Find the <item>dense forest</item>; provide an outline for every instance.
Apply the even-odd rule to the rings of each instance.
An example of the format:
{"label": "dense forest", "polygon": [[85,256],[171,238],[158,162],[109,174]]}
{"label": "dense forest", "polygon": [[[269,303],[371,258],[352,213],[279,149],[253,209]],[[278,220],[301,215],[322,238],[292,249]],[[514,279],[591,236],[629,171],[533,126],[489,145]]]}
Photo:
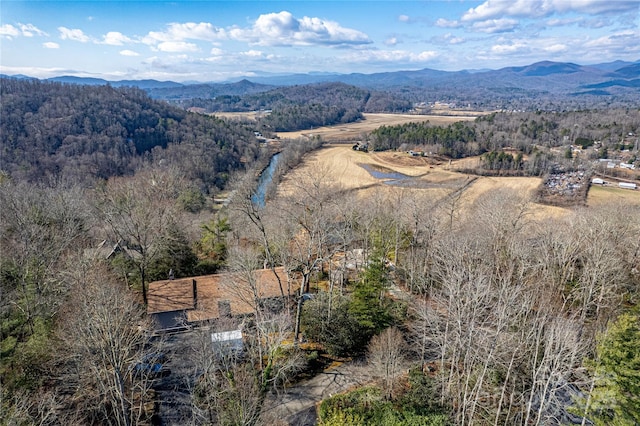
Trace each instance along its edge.
{"label": "dense forest", "polygon": [[[335,184],[330,170],[312,167],[308,173],[287,179],[309,152],[322,146],[322,139],[279,141],[280,161],[264,207],[253,202],[258,177],[272,154],[257,142],[252,125],[193,114],[152,99],[138,89],[82,86],[2,79],[0,206],[0,425],[153,424],[285,425],[290,421],[280,409],[283,393],[335,362],[362,367],[366,374],[354,378],[352,391],[328,396],[317,408],[318,425],[483,425],[640,424],[640,315],[640,211],[637,205],[614,202],[595,207],[566,209],[561,215],[541,216],[534,203],[517,190],[494,191],[472,200],[464,199],[464,188],[444,188],[439,196],[406,188],[374,187],[362,197]],[[431,149],[454,158],[483,153],[488,168],[521,167],[521,157],[500,151],[507,145],[528,155],[540,148],[601,141],[614,150],[638,148],[620,145],[622,136],[639,131],[639,110],[623,109],[564,113],[498,113],[445,127],[417,124],[381,128],[369,135],[373,149]],[[204,323],[184,334],[185,344],[175,350],[175,335],[157,334],[146,309],[149,281],[221,272],[242,278],[228,283],[228,291],[246,292],[253,314]],[[267,303],[259,297],[256,269],[284,269],[281,285],[291,291]],[[227,331],[243,328],[243,353],[212,352],[212,331]],[[353,89],[346,105],[318,102],[318,117],[365,108],[374,96]],[[292,117],[313,112],[314,105],[297,100],[289,105]],[[181,370],[157,371],[154,367],[169,362]],[[213,198],[225,188],[225,201]]]}
{"label": "dense forest", "polygon": [[2,79],[0,87],[1,111],[0,133],[3,171],[15,177],[35,181],[62,176],[73,180],[104,179],[113,176],[130,175],[142,165],[143,159],[167,163],[179,168],[198,187],[207,188],[222,187],[231,172],[242,167],[242,161],[253,161],[259,155],[259,146],[252,127],[236,122],[229,122],[201,115],[190,113],[162,102],[151,100],[142,90],[131,88],[115,88],[108,86],[85,86],[28,80]]}
{"label": "dense forest", "polygon": [[341,83],[320,83],[314,84],[284,87],[274,89],[255,94],[237,95],[222,95],[209,98],[192,98],[173,102],[185,109],[193,107],[202,108],[207,112],[231,111],[238,112],[269,110],[259,121],[260,125],[268,130],[277,131],[293,131],[328,125],[353,122],[361,119],[364,112],[404,112],[411,109],[412,104],[401,97],[383,92],[363,89]]}

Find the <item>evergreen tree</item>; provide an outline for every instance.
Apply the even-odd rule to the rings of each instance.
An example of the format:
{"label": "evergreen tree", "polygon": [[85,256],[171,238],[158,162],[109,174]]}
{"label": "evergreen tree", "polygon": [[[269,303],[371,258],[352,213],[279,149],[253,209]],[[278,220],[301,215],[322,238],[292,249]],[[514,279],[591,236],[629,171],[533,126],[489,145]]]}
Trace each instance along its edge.
{"label": "evergreen tree", "polygon": [[599,340],[596,350],[596,360],[588,364],[594,375],[594,387],[588,400],[585,415],[597,425],[631,426],[640,424],[640,319],[637,315],[623,314],[609,327],[607,331]]}
{"label": "evergreen tree", "polygon": [[376,248],[369,259],[369,263],[363,273],[362,278],[355,286],[349,311],[358,322],[367,336],[367,340],[391,324],[391,315],[389,311],[389,304],[385,298],[384,293],[389,284],[389,278],[385,265],[382,250]]}

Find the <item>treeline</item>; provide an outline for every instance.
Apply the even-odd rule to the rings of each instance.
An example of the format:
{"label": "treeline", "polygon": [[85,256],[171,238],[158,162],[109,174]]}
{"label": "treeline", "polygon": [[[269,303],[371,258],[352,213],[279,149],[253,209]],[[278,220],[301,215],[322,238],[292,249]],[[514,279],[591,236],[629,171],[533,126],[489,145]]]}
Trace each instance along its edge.
{"label": "treeline", "polygon": [[45,82],[34,80],[2,79],[0,89],[1,103],[0,140],[2,156],[1,170],[15,178],[35,181],[63,176],[80,182],[132,174],[147,160],[169,163],[181,169],[195,183],[205,188],[223,185],[228,174],[242,166],[242,161],[250,161],[258,155],[259,148],[252,129],[241,123],[231,122],[190,113],[162,102],[152,100],[142,90],[131,88],[115,88],[108,86],[84,86]]}
{"label": "treeline", "polygon": [[537,146],[548,148],[576,144],[587,145],[593,141],[599,141],[610,150],[622,148],[620,141],[629,133],[637,134],[640,127],[640,109],[614,109],[598,111],[583,111],[559,113],[546,112],[524,113],[497,112],[479,117],[473,122],[460,122],[445,126],[434,126],[428,123],[411,123],[395,126],[383,126],[370,133],[371,145],[374,150],[405,149],[421,149],[454,158],[478,155],[508,147],[513,148],[527,154],[535,152]]}
{"label": "treeline", "polygon": [[630,132],[635,134],[640,128],[640,110],[636,108],[588,110],[568,112],[527,112],[515,113],[501,112],[482,116],[475,120],[475,126],[480,142],[498,144],[507,143],[516,148],[523,150],[528,146],[535,144],[549,147],[573,144],[583,145],[587,141],[600,141],[604,144],[617,144]]}
{"label": "treeline", "polygon": [[411,109],[412,104],[400,97],[383,92],[371,91],[340,83],[320,83],[306,85],[283,87],[255,94],[239,95],[226,95],[175,101],[177,105],[185,109],[192,107],[204,108],[208,112],[244,112],[260,110],[271,110],[259,122],[268,129],[279,131],[289,131],[307,129],[314,127],[352,122],[361,119],[364,112],[404,112]]}
{"label": "treeline", "polygon": [[370,139],[372,148],[376,151],[393,150],[398,149],[403,145],[419,146],[422,145],[436,145],[440,147],[437,154],[446,155],[455,158],[459,158],[470,155],[476,155],[477,150],[470,150],[471,146],[467,143],[474,141],[476,136],[473,127],[462,122],[458,122],[448,126],[433,126],[428,123],[417,123],[413,122],[395,126],[382,126],[370,133]]}
{"label": "treeline", "polygon": [[522,153],[518,153],[515,157],[509,153],[492,151],[482,155],[481,160],[483,168],[490,170],[520,170],[523,166],[523,157]]}

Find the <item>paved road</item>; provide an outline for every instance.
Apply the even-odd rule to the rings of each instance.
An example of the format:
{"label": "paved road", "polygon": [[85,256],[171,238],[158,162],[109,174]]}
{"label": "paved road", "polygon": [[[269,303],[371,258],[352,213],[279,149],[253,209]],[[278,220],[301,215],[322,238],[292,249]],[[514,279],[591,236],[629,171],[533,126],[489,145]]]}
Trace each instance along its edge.
{"label": "paved road", "polygon": [[328,397],[368,383],[372,380],[368,373],[364,363],[357,361],[351,361],[329,369],[308,380],[297,383],[279,395],[271,394],[266,400],[264,410],[266,418],[273,419],[275,424],[285,424],[299,426],[310,426],[316,424],[316,404]]}

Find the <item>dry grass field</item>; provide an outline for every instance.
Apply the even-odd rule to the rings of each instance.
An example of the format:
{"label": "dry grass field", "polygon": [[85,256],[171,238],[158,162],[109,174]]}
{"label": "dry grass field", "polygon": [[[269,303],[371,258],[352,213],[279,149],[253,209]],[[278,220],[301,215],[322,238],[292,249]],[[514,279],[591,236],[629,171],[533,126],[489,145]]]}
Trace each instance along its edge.
{"label": "dry grass field", "polygon": [[589,190],[587,198],[587,206],[598,206],[608,204],[613,204],[622,203],[640,206],[640,190],[631,190],[619,188],[615,186],[606,186],[592,185]]}
{"label": "dry grass field", "polygon": [[[405,123],[430,121],[433,125],[446,125],[461,120],[470,121],[482,113],[477,112],[465,116],[441,115],[376,114],[365,114],[365,120],[357,123],[318,128],[311,131],[281,132],[277,135],[282,138],[295,138],[319,135],[327,142],[334,142],[308,156],[303,164],[288,174],[280,185],[279,192],[285,193],[308,177],[321,175],[342,189],[354,192],[360,196],[367,197],[379,192],[389,194],[401,192],[408,195],[417,190],[436,202],[457,191],[463,191],[461,204],[469,206],[481,199],[482,195],[503,189],[514,190],[526,197],[533,197],[541,182],[541,178],[527,177],[484,177],[455,172],[455,169],[475,168],[480,160],[476,157],[447,161],[423,157],[413,157],[403,152],[380,152],[368,153],[353,151],[350,145],[341,145],[336,142],[356,139],[365,133],[383,125],[396,125]],[[611,187],[592,186],[588,194],[587,205],[592,206],[614,203],[640,204],[640,192]],[[568,209],[539,204],[534,204],[531,212],[534,218],[541,219],[561,216],[567,213]],[[220,116],[254,118],[256,113],[225,113]]]}
{"label": "dry grass field", "polygon": [[352,140],[383,125],[392,126],[412,122],[423,122],[428,121],[435,125],[447,125],[459,121],[472,121],[481,113],[476,113],[473,115],[422,115],[400,114],[364,114],[365,119],[358,122],[332,126],[320,127],[312,130],[308,130],[292,132],[278,132],[280,138],[292,138],[320,136],[327,141]]}
{"label": "dry grass field", "polygon": [[[436,202],[458,191],[462,191],[461,204],[469,206],[479,200],[483,194],[504,189],[514,190],[523,195],[532,197],[541,182],[541,178],[517,177],[484,177],[469,175],[452,171],[457,166],[457,162],[441,162],[429,158],[413,157],[406,153],[394,152],[385,152],[365,153],[352,150],[350,146],[340,145],[329,145],[310,155],[303,164],[288,174],[279,187],[281,193],[288,193],[292,187],[307,179],[320,176],[345,190],[349,190],[363,197],[369,197],[378,192],[389,194],[401,192],[409,196],[417,191]],[[532,211],[533,215],[540,218],[563,215],[568,210],[534,203]]]}
{"label": "dry grass field", "polygon": [[[332,126],[321,127],[311,130],[307,130],[292,132],[279,132],[278,137],[285,139],[293,139],[303,137],[309,137],[320,135],[324,140],[328,141],[351,140],[355,138],[359,138],[363,133],[369,132],[383,125],[391,126],[411,122],[421,122],[428,121],[435,125],[445,125],[460,121],[471,121],[483,114],[487,114],[487,112],[464,111],[450,111],[446,114],[438,115],[392,114],[388,113],[364,114],[365,119],[358,122]],[[258,115],[263,113],[259,112],[237,113],[230,113],[220,112],[211,115],[223,118],[255,120]]]}

